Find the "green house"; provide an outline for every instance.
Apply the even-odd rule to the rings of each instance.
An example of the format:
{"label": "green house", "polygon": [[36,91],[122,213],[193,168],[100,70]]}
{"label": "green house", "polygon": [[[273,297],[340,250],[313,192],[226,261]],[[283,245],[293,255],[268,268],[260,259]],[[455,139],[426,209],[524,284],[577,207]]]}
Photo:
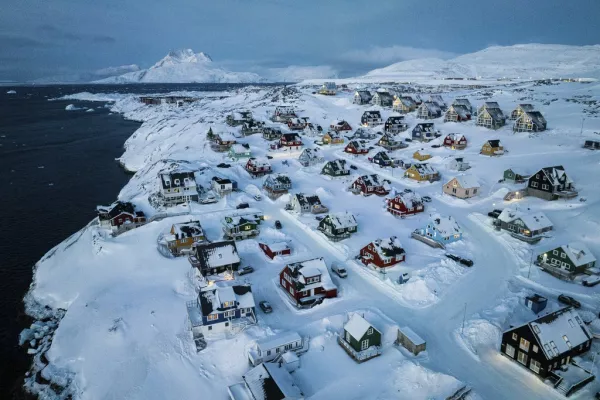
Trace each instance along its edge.
{"label": "green house", "polygon": [[350,170],[346,165],[346,161],[342,159],[338,159],[329,161],[324,165],[322,169],[321,174],[326,175],[332,177],[339,177],[346,176],[350,175]]}
{"label": "green house", "polygon": [[537,260],[539,265],[550,272],[554,272],[563,276],[571,278],[578,274],[584,273],[586,269],[595,267],[596,258],[583,243],[573,242],[539,254]]}
{"label": "green house", "polygon": [[346,323],[343,329],[343,335],[339,340],[340,345],[345,349],[347,353],[358,361],[365,361],[370,358],[377,356],[381,354],[381,333],[360,315],[355,312]]}
{"label": "green house", "polygon": [[240,240],[256,236],[260,233],[259,222],[254,217],[248,216],[226,216],[222,222],[224,234],[226,238],[230,238],[236,240]]}
{"label": "green house", "polygon": [[244,159],[248,159],[252,157],[251,150],[240,144],[234,144],[230,147],[229,152],[228,156],[232,159],[237,160]]}
{"label": "green house", "polygon": [[525,182],[525,181],[528,177],[524,175],[519,174],[515,172],[511,169],[510,168],[506,170],[505,169],[503,176],[503,177],[505,181],[509,181],[515,183],[520,183]]}

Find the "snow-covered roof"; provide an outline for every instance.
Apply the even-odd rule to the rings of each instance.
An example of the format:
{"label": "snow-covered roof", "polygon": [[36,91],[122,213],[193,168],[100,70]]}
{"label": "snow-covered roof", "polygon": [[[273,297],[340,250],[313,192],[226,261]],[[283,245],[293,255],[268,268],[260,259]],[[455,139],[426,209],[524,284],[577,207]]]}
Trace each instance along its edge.
{"label": "snow-covered roof", "polygon": [[303,394],[294,382],[292,377],[287,370],[276,363],[263,363],[252,369],[242,377],[251,393],[254,400],[270,400],[293,399],[298,399],[303,398]]}
{"label": "snow-covered roof", "polygon": [[533,123],[539,127],[545,127],[547,123],[541,112],[537,111],[527,111],[519,118],[523,118],[528,117]]}
{"label": "snow-covered roof", "polygon": [[480,186],[477,179],[474,175],[468,174],[461,174],[452,179],[456,179],[460,187],[464,188],[465,189],[476,188],[480,187]]}
{"label": "snow-covered roof", "polygon": [[470,112],[471,109],[471,105],[470,101],[466,98],[457,98],[453,101],[452,105],[461,105],[467,107]]}
{"label": "snow-covered roof", "polygon": [[232,264],[238,263],[241,261],[234,241],[223,241],[219,242],[204,243],[194,246],[195,256],[199,260],[202,269],[209,269]]}
{"label": "snow-covered roof", "polygon": [[348,123],[344,120],[335,120],[331,122],[331,126],[341,126],[346,124]]}
{"label": "snow-covered roof", "polygon": [[423,148],[422,148],[414,152],[415,155],[418,154],[422,156],[431,156],[431,152],[428,151]]}
{"label": "snow-covered roof", "polygon": [[249,153],[250,153],[250,149],[247,148],[240,144],[233,144],[230,149],[233,152],[238,154]]}
{"label": "snow-covered roof", "polygon": [[415,130],[421,130],[424,132],[434,132],[435,130],[435,128],[434,123],[428,122],[430,123],[417,123],[417,124],[414,129]]}
{"label": "snow-covered roof", "polygon": [[568,307],[544,316],[528,324],[531,330],[536,337],[547,359],[552,359],[586,342],[592,338],[591,333],[576,311]]}
{"label": "snow-covered roof", "polygon": [[282,251],[290,248],[288,243],[284,241],[276,241],[278,242],[263,243],[266,245],[272,250],[270,251],[277,252]]}
{"label": "snow-covered roof", "polygon": [[255,224],[257,223],[256,218],[253,217],[248,215],[229,215],[224,217],[223,221],[223,225],[224,225],[231,228],[235,227],[249,223]]}
{"label": "snow-covered roof", "polygon": [[430,101],[429,101],[421,103],[421,106],[427,108],[431,113],[436,114],[440,113],[441,111],[441,107],[438,103]]}
{"label": "snow-covered roof", "polygon": [[195,187],[196,185],[195,177],[194,172],[188,171],[183,168],[181,168],[171,171],[161,171],[159,174],[161,182],[163,188],[182,187]]}
{"label": "snow-covered roof", "polygon": [[231,308],[251,308],[255,307],[254,297],[252,293],[251,286],[247,285],[222,286],[214,285],[202,289],[198,296],[203,316],[221,312]]}
{"label": "snow-covered roof", "polygon": [[380,257],[384,258],[391,257],[397,255],[404,254],[405,252],[399,240],[396,236],[393,236],[388,238],[376,240],[370,243],[378,253]]}
{"label": "snow-covered roof", "polygon": [[346,160],[340,159],[334,159],[336,160],[331,160],[327,162],[326,166],[328,166],[334,171],[347,171],[348,169],[346,166]]}
{"label": "snow-covered roof", "polygon": [[254,158],[250,158],[248,161],[249,164],[254,166],[257,167],[271,167],[270,163],[266,160]]}
{"label": "snow-covered roof", "polygon": [[370,92],[366,90],[357,90],[355,94],[356,95],[360,96],[363,101],[367,101],[367,102],[371,100],[372,96]]}
{"label": "snow-covered roof", "polygon": [[453,110],[462,118],[467,118],[471,113],[471,112],[470,108],[464,105],[458,104],[452,104],[448,111]]}
{"label": "snow-covered roof", "polygon": [[433,102],[434,102],[440,105],[444,105],[445,103],[441,95],[430,95],[430,101]]}
{"label": "snow-covered roof", "polygon": [[286,185],[291,184],[291,180],[286,174],[278,173],[277,174],[273,174],[269,175],[265,178],[265,184],[273,185],[278,184],[282,184]]}
{"label": "snow-covered roof", "polygon": [[366,117],[368,116],[372,117],[376,117],[381,118],[381,114],[379,110],[366,110],[368,111],[364,111],[363,116]]}
{"label": "snow-covered roof", "polygon": [[367,148],[367,143],[363,140],[353,140],[349,142],[348,146],[352,146],[353,147],[357,150],[366,150]]}
{"label": "snow-covered roof", "polygon": [[425,340],[424,340],[409,327],[405,326],[398,329],[416,346],[423,344],[425,344]]}
{"label": "snow-covered roof", "polygon": [[484,109],[487,111],[492,119],[496,120],[497,121],[504,121],[505,119],[504,115],[500,108],[493,108],[489,107]]}
{"label": "snow-covered roof", "polygon": [[559,185],[562,183],[573,183],[566,173],[563,166],[555,166],[551,167],[545,167],[540,170],[547,178],[552,186]]}
{"label": "snow-covered roof", "polygon": [[466,139],[463,134],[455,133],[449,133],[446,137],[446,139],[450,139],[453,142],[458,142],[462,139],[464,138]]}
{"label": "snow-covered roof", "polygon": [[502,146],[502,145],[498,139],[494,139],[492,140],[487,140],[486,143],[487,143],[493,148],[498,148]]}
{"label": "snow-covered roof", "polygon": [[330,220],[335,229],[345,229],[358,226],[355,217],[351,213],[345,212],[341,212],[339,213],[334,213],[330,214],[325,218]]}
{"label": "snow-covered roof", "polygon": [[423,204],[422,198],[418,194],[414,192],[404,192],[395,194],[393,198],[397,201],[403,203],[406,207],[410,209]]}
{"label": "snow-covered roof", "polygon": [[304,205],[307,204],[312,206],[314,205],[318,205],[322,204],[318,195],[306,195],[302,193],[296,193],[295,197],[300,205]]}
{"label": "snow-covered roof", "polygon": [[517,109],[521,108],[520,109],[525,112],[529,111],[533,111],[535,109],[533,105],[528,103],[518,104]]}
{"label": "snow-covered roof", "polygon": [[433,175],[437,173],[437,170],[428,164],[426,163],[415,163],[411,165],[418,171],[420,175]]}
{"label": "snow-covered roof", "polygon": [[498,217],[498,219],[504,222],[509,222],[513,221],[517,219],[521,219],[528,229],[535,231],[554,226],[551,222],[543,212],[528,213],[524,213],[511,208],[505,208],[502,212]]}
{"label": "snow-covered roof", "polygon": [[485,102],[482,107],[482,108],[489,109],[500,109],[499,103],[495,102]]}
{"label": "snow-covered roof", "polygon": [[305,148],[299,157],[301,158],[314,159],[322,158],[322,157],[318,148]]}
{"label": "snow-covered roof", "polygon": [[587,247],[583,243],[579,242],[572,242],[562,247],[565,251],[570,260],[572,261],[575,266],[579,266],[587,264],[596,261],[595,257]]}
{"label": "snow-covered roof", "polygon": [[364,336],[368,329],[373,326],[361,316],[357,313],[353,313],[350,317],[348,321],[344,326],[344,330],[346,330],[351,336],[357,340],[359,340]]}
{"label": "snow-covered roof", "polygon": [[188,222],[176,223],[172,225],[172,232],[177,235],[181,237],[194,237],[203,236],[204,233],[199,221],[192,221]]}
{"label": "snow-covered roof", "polygon": [[377,174],[372,174],[370,175],[364,175],[357,178],[357,181],[362,181],[366,186],[371,187],[389,187],[389,181],[383,178]]}
{"label": "snow-covered roof", "polygon": [[461,229],[455,219],[451,216],[442,216],[439,214],[435,214],[431,216],[431,223],[434,228],[443,235],[446,236],[455,235],[453,234],[461,233]]}
{"label": "snow-covered roof", "polygon": [[270,336],[257,341],[257,347],[262,351],[275,348],[287,344],[303,340],[298,333],[293,331],[289,331],[281,334],[277,335]]}

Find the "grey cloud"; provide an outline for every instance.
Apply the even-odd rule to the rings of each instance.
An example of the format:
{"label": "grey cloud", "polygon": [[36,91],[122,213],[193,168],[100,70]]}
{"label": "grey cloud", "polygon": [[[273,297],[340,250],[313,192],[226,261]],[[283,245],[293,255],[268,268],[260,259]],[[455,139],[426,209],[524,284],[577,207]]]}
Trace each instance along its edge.
{"label": "grey cloud", "polygon": [[67,31],[51,24],[44,24],[37,27],[37,32],[50,38],[61,41],[73,41],[71,42],[89,41],[96,43],[112,44],[117,42],[116,38],[108,35],[100,34],[79,34]]}

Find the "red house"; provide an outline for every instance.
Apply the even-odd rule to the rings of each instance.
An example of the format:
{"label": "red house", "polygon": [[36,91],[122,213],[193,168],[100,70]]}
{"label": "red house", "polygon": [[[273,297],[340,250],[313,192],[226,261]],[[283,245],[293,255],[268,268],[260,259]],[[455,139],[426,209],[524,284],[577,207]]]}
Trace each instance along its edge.
{"label": "red house", "polygon": [[361,155],[368,154],[369,150],[367,146],[367,142],[363,140],[353,140],[348,143],[344,150],[346,153],[355,154],[359,154]]}
{"label": "red house", "polygon": [[126,225],[131,228],[134,228],[145,224],[147,221],[144,213],[140,211],[136,211],[133,203],[117,201],[109,206],[98,206],[97,209],[98,218],[100,226],[108,228],[115,232],[120,230],[122,226]]}
{"label": "red house", "polygon": [[360,259],[366,266],[371,264],[379,268],[384,268],[391,267],[401,262],[405,261],[405,251],[402,247],[400,241],[394,236],[384,239],[378,239],[368,244],[360,250]]}
{"label": "red house", "polygon": [[277,256],[282,256],[291,255],[291,249],[286,242],[264,243],[260,242],[259,246],[266,256],[273,260]]}
{"label": "red house", "polygon": [[374,194],[381,196],[385,196],[389,194],[390,190],[389,181],[384,179],[375,173],[371,175],[364,175],[357,178],[351,186],[351,190],[356,194],[361,194],[367,196]]}
{"label": "red house", "polygon": [[259,160],[255,158],[249,158],[245,167],[245,168],[248,173],[254,177],[263,176],[272,172],[271,166],[268,162],[263,160]]}
{"label": "red house", "polygon": [[337,297],[337,288],[333,283],[330,276],[324,259],[322,257],[286,265],[280,273],[280,286],[295,304],[299,307],[309,307],[321,301],[326,298],[332,298]]}
{"label": "red house", "polygon": [[307,122],[306,120],[299,118],[289,118],[287,122],[288,128],[291,130],[302,130],[306,128]]}
{"label": "red house", "polygon": [[297,149],[301,148],[303,144],[301,139],[299,135],[295,133],[286,133],[281,135],[279,143],[282,147],[290,149]]}
{"label": "red house", "polygon": [[386,199],[386,203],[387,211],[391,213],[396,216],[404,217],[406,215],[411,215],[419,213],[424,212],[424,204],[420,196],[413,192],[402,192],[404,193],[397,194],[393,197]]}
{"label": "red house", "polygon": [[330,130],[332,130],[336,132],[345,131],[351,131],[352,129],[350,125],[347,121],[343,120],[337,120],[332,122],[330,126]]}
{"label": "red house", "polygon": [[454,133],[449,133],[445,138],[443,144],[446,147],[450,148],[454,150],[456,149],[461,150],[467,147],[467,140],[465,136],[460,134]]}

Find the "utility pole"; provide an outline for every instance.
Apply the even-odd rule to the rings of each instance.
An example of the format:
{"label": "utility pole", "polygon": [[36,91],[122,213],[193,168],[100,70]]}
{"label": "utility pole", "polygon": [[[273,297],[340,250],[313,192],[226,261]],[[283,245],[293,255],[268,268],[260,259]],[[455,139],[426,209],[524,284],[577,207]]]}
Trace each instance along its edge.
{"label": "utility pole", "polygon": [[466,316],[466,311],[467,303],[465,303],[464,306],[463,320],[462,323],[461,334],[462,336],[464,332],[464,328]]}
{"label": "utility pole", "polygon": [[581,128],[580,132],[580,136],[583,136],[583,127],[585,119],[586,118],[582,117]]}
{"label": "utility pole", "polygon": [[533,249],[530,249],[530,255],[531,253],[529,267],[527,278],[528,280],[530,277],[531,268],[533,260]]}

